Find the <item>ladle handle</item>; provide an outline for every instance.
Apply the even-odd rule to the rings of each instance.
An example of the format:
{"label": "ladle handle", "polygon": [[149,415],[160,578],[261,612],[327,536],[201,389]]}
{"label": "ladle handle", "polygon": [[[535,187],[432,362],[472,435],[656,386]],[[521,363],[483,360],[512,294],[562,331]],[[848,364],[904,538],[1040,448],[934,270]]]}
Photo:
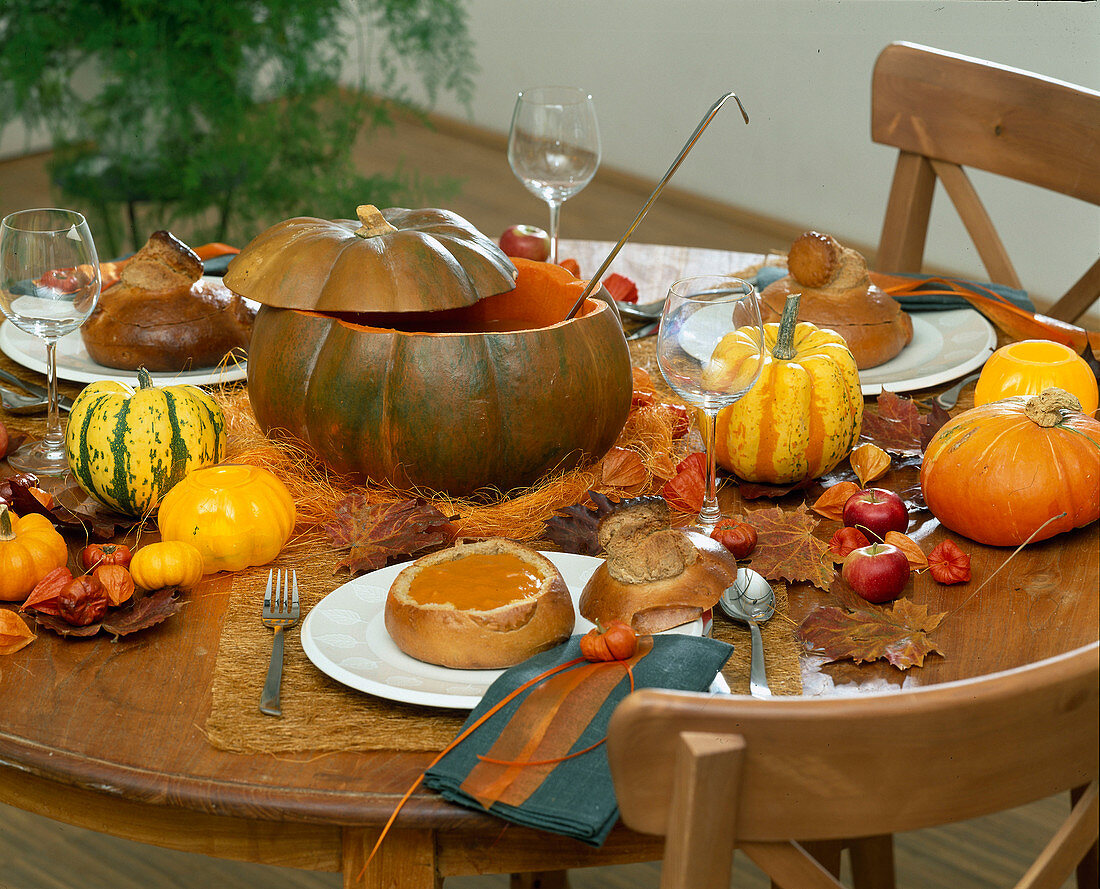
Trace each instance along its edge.
{"label": "ladle handle", "polygon": [[741,101],[734,92],[729,92],[718,99],[706,114],[660,181],[628,229],[613,248],[597,271],[590,279],[584,290],[564,320],[572,319],[586,300],[599,284],[602,277],[618,253],[636,229],[669,180],[698,140],[704,130],[722,106],[728,99],[733,98],[739,107],[746,125],[749,119]]}
{"label": "ladle handle", "polygon": [[762,636],[759,628],[755,620],[748,620],[751,636],[750,692],[753,697],[770,697],[772,694],[768,685],[764,662]]}

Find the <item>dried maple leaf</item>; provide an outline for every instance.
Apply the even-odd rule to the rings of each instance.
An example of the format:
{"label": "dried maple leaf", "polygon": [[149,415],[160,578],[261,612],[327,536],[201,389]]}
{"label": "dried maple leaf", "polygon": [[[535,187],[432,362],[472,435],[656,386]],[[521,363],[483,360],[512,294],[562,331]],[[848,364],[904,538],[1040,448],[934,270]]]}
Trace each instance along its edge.
{"label": "dried maple leaf", "polygon": [[594,507],[580,503],[557,510],[557,514],[546,521],[542,539],[549,541],[561,551],[594,556],[601,552],[597,536],[599,520],[614,510],[617,504],[598,492],[589,491],[588,496]]}
{"label": "dried maple leaf", "polygon": [[914,604],[909,598],[896,600],[889,609],[868,605],[855,611],[835,606],[819,606],[804,619],[795,636],[809,649],[824,654],[830,662],[849,658],[858,664],[883,658],[900,670],[923,665],[925,657],[932,653],[942,653],[928,635],[946,618],[946,613],[929,614],[928,606]]}
{"label": "dried maple leaf", "polygon": [[904,553],[912,570],[919,571],[928,567],[929,562],[919,544],[910,537],[897,531],[888,531],[884,538],[884,543],[895,546]]}
{"label": "dried maple leaf", "polygon": [[749,500],[766,498],[771,499],[777,499],[796,491],[805,489],[813,485],[816,480],[812,479],[805,479],[786,485],[776,485],[738,480],[738,490],[742,498]]}
{"label": "dried maple leaf", "polygon": [[647,471],[639,455],[635,451],[614,446],[601,461],[601,479],[604,485],[624,488],[636,486],[646,481],[647,477]]}
{"label": "dried maple leaf", "polygon": [[869,443],[864,443],[854,447],[849,457],[849,461],[858,478],[861,487],[866,487],[868,483],[882,477],[890,467],[891,459],[888,453],[876,445]]}
{"label": "dried maple leaf", "polygon": [[24,620],[17,613],[4,608],[0,613],[0,655],[11,654],[21,649],[32,642],[36,637]]}
{"label": "dried maple leaf", "polygon": [[915,401],[884,390],[876,400],[877,411],[865,411],[861,431],[861,438],[871,442],[888,451],[905,455],[916,455],[922,452],[925,445],[951,415],[936,405],[930,414],[922,415],[918,409]]}
{"label": "dried maple leaf", "polygon": [[408,556],[444,545],[454,539],[456,529],[450,524],[453,519],[445,516],[433,505],[422,498],[382,504],[370,504],[362,493],[346,496],[336,505],[334,522],[324,528],[336,548],[350,547],[349,553],[337,566],[337,571],[346,569],[354,575],[382,568],[392,559]]}
{"label": "dried maple leaf", "polygon": [[808,582],[824,590],[828,590],[835,571],[827,545],[812,534],[818,522],[801,503],[795,510],[786,510],[774,507],[748,512],[742,519],[757,529],[758,541],[752,555],[752,568],[768,579],[795,582]]}
{"label": "dried maple leaf", "polygon": [[815,512],[830,520],[841,521],[844,507],[850,497],[860,490],[860,486],[850,481],[844,481],[829,486],[825,491],[814,503],[811,508]]}

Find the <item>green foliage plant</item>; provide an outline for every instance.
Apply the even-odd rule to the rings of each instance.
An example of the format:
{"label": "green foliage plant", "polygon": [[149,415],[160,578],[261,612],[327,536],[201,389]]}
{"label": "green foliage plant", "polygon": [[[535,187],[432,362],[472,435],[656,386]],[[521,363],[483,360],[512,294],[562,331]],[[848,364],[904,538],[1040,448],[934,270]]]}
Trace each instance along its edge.
{"label": "green foliage plant", "polygon": [[351,152],[357,138],[391,122],[397,110],[410,107],[403,83],[419,81],[430,103],[443,91],[469,101],[474,65],[463,0],[5,0],[0,7],[0,123],[16,117],[49,133],[54,150],[50,173],[66,200],[89,204],[101,213],[109,253],[118,251],[123,213],[129,210],[131,249],[145,240],[135,208],[146,207],[156,229],[173,223],[193,226],[192,239],[247,239],[262,227],[293,215],[344,217],[360,202],[392,207],[433,185],[402,173],[365,176],[355,170]]}

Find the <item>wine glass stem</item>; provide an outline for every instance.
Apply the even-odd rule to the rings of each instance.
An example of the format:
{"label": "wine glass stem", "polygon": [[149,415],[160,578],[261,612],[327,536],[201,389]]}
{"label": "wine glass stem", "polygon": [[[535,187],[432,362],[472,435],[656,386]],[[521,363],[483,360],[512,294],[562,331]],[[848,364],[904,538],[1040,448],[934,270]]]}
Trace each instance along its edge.
{"label": "wine glass stem", "polygon": [[57,343],[56,338],[46,338],[46,347],[47,381],[48,403],[48,416],[46,432],[43,442],[43,449],[51,455],[64,452],[64,432],[62,427],[58,402],[57,373],[56,359]]}
{"label": "wine glass stem", "polygon": [[704,497],[703,504],[699,514],[698,521],[701,526],[709,531],[718,523],[722,516],[717,497],[716,464],[715,442],[716,438],[717,412],[705,411],[706,427],[704,431],[704,438],[706,450],[706,471]]}
{"label": "wine glass stem", "polygon": [[551,263],[557,264],[559,260],[558,240],[559,224],[559,218],[561,203],[560,201],[548,201],[550,218],[549,231],[551,242],[551,255],[550,259]]}

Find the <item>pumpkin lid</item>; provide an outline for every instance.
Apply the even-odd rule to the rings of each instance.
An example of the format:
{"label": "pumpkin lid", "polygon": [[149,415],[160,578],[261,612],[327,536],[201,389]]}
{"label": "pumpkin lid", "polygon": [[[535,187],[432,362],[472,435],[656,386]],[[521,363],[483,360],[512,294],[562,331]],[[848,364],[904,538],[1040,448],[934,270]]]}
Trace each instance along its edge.
{"label": "pumpkin lid", "polygon": [[311,217],[296,217],[274,225],[256,237],[231,261],[223,281],[236,294],[272,307],[335,312],[424,312],[468,306],[487,296],[514,289],[517,272],[512,262],[493,242],[456,213],[439,209],[378,209],[371,205],[357,207],[358,220],[327,220]]}

